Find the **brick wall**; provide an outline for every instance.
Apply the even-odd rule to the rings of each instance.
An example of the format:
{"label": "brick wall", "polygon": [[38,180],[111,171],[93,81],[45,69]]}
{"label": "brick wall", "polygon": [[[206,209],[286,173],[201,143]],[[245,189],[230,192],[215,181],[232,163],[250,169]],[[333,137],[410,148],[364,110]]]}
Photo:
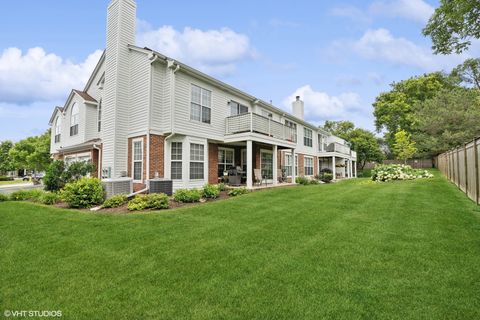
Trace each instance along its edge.
{"label": "brick wall", "polygon": [[164,148],[165,141],[165,137],[160,135],[156,135],[150,134],[150,161],[149,178],[154,178],[156,173],[158,173],[159,177],[164,177],[164,154],[165,146]]}
{"label": "brick wall", "polygon": [[212,184],[214,184],[218,183],[218,171],[217,173],[218,167],[218,145],[213,143],[209,143],[208,146],[208,182]]}
{"label": "brick wall", "polygon": [[314,175],[318,175],[319,171],[318,173],[318,157],[316,156],[313,157],[314,165]]}
{"label": "brick wall", "polygon": [[304,155],[299,153],[298,156],[298,175],[300,176],[304,176]]}

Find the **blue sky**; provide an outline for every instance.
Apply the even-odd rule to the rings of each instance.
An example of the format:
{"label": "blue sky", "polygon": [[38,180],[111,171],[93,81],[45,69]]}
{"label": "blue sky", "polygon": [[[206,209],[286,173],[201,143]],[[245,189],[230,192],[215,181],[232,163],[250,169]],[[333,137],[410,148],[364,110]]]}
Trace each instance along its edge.
{"label": "blue sky", "polygon": [[[422,36],[421,30],[438,2],[433,0],[311,1],[251,1],[233,2],[225,1],[220,7],[217,1],[188,1],[178,0],[168,6],[158,1],[137,0],[137,45],[148,46],[200,69],[230,84],[286,110],[290,110],[290,102],[297,93],[305,100],[306,119],[320,125],[326,120],[352,120],[358,126],[373,130],[372,102],[379,93],[388,89],[388,83],[435,70],[449,70],[468,56],[478,56],[480,46],[476,42],[470,51],[460,56],[436,56],[431,53],[429,39]],[[11,139],[15,141],[46,130],[54,106],[63,104],[71,88],[83,89],[84,84],[105,45],[105,29],[107,0],[34,1],[26,0],[20,3],[12,1],[4,2],[0,17],[0,140]]]}

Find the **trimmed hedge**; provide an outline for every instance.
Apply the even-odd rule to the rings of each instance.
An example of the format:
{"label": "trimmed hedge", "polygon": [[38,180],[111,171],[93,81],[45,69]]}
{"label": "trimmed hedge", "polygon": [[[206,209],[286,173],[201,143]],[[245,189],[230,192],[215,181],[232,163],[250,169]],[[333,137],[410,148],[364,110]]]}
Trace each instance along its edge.
{"label": "trimmed hedge", "polygon": [[220,192],[218,185],[206,184],[203,189],[203,197],[209,199],[207,198],[213,199],[217,198],[219,196]]}
{"label": "trimmed hedge", "polygon": [[169,209],[168,196],[163,193],[152,193],[154,194],[142,195],[136,195],[133,199],[129,201],[127,206],[128,210],[133,211],[149,209]]}
{"label": "trimmed hedge", "polygon": [[99,179],[86,177],[74,182],[67,183],[61,193],[63,199],[70,207],[75,208],[88,208],[101,203],[104,201],[104,192],[101,181]]}
{"label": "trimmed hedge", "polygon": [[125,194],[117,194],[108,199],[103,203],[102,208],[114,208],[119,207],[127,203],[128,201],[127,195]]}
{"label": "trimmed hedge", "polygon": [[202,195],[201,191],[196,189],[178,189],[174,194],[174,200],[178,202],[186,203],[190,203],[197,202],[199,201]]}

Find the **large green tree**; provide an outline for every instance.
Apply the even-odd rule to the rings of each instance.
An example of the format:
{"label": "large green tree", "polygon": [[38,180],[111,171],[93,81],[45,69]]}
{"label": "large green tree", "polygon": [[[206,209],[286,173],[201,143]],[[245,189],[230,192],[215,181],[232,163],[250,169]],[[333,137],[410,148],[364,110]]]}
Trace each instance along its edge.
{"label": "large green tree", "polygon": [[426,26],[423,30],[424,35],[431,37],[433,43],[432,48],[435,53],[445,54],[456,53],[460,53],[467,49],[471,44],[471,40],[480,38],[480,0],[440,0],[440,6],[436,9],[434,13],[430,18]]}
{"label": "large green tree", "polygon": [[9,152],[12,147],[13,147],[13,143],[9,140],[5,140],[0,143],[0,174],[4,174],[8,171],[14,170],[15,169],[12,161],[10,157],[9,156]]}
{"label": "large green tree", "polygon": [[480,94],[478,90],[465,88],[443,89],[434,97],[421,103],[416,109],[416,116],[419,120],[417,127],[417,131],[413,133],[412,137],[416,141],[419,155],[426,157],[432,156],[462,144],[479,135],[480,129]]}
{"label": "large green tree", "polygon": [[476,58],[468,58],[464,62],[453,69],[450,75],[454,81],[468,85],[473,85],[476,89],[480,89],[480,59]]}
{"label": "large green tree", "polygon": [[415,104],[431,98],[440,90],[447,87],[449,88],[454,86],[450,77],[440,72],[436,72],[411,78],[391,84],[391,90],[388,92],[384,92],[377,96],[373,105],[374,109],[375,125],[378,132],[384,131],[387,144],[391,149],[393,146],[395,133],[400,130],[404,130],[410,133],[414,130],[417,120],[414,111]]}
{"label": "large green tree", "polygon": [[405,164],[407,160],[411,158],[416,154],[417,150],[415,141],[412,141],[410,134],[404,130],[399,130],[395,135],[395,141],[393,147],[394,154],[396,155],[397,159],[403,160]]}
{"label": "large green tree", "polygon": [[350,133],[354,130],[355,126],[353,122],[349,121],[333,121],[327,120],[324,125],[323,127],[324,129],[332,134],[347,140]]}
{"label": "large green tree", "polygon": [[37,136],[29,137],[18,142],[10,149],[9,155],[16,169],[23,168],[38,171],[42,171],[46,169],[51,162],[50,151],[50,130],[47,130],[44,134]]}

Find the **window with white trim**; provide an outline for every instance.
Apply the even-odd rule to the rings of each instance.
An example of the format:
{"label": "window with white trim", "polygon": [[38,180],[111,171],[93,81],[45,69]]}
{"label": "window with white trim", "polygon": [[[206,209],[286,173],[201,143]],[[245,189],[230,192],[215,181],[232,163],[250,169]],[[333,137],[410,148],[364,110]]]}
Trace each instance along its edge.
{"label": "window with white trim", "polygon": [[229,103],[230,107],[230,115],[232,116],[248,113],[248,107],[234,101],[230,101]]}
{"label": "window with white trim", "polygon": [[132,142],[133,156],[132,155],[133,163],[133,180],[136,181],[142,181],[143,177],[143,139],[141,140],[133,140]]}
{"label": "window with white trim", "polygon": [[55,126],[55,135],[54,139],[55,143],[56,143],[60,142],[61,136],[61,117],[59,116],[56,117]]}
{"label": "window with white trim", "polygon": [[285,153],[285,162],[284,167],[286,176],[292,176],[292,154],[288,153]]}
{"label": "window with white trim", "polygon": [[199,144],[191,143],[190,146],[190,179],[193,180],[204,179],[204,146],[203,144]]}
{"label": "window with white trim", "polygon": [[102,101],[100,98],[98,105],[97,112],[98,110],[97,125],[97,131],[99,132],[101,131],[102,115]]}
{"label": "window with white trim", "polygon": [[211,122],[211,92],[198,86],[191,84],[191,104],[190,119],[192,120],[210,124]]}
{"label": "window with white trim", "polygon": [[309,176],[313,176],[314,167],[313,162],[313,158],[311,157],[304,157],[304,175]]}
{"label": "window with white trim", "polygon": [[295,155],[295,176],[298,176],[298,155]]}
{"label": "window with white trim", "polygon": [[313,143],[313,134],[312,130],[304,127],[304,146],[307,146],[312,147]]}
{"label": "window with white trim", "polygon": [[70,136],[74,136],[74,135],[78,134],[79,114],[79,109],[77,103],[74,103],[72,106],[71,110],[70,125]]}
{"label": "window with white trim", "polygon": [[172,142],[171,145],[171,179],[176,180],[181,180],[182,178],[182,142]]}
{"label": "window with white trim", "polygon": [[225,171],[227,171],[234,166],[234,149],[223,148],[219,148],[218,151],[218,177],[222,177],[223,176]]}

